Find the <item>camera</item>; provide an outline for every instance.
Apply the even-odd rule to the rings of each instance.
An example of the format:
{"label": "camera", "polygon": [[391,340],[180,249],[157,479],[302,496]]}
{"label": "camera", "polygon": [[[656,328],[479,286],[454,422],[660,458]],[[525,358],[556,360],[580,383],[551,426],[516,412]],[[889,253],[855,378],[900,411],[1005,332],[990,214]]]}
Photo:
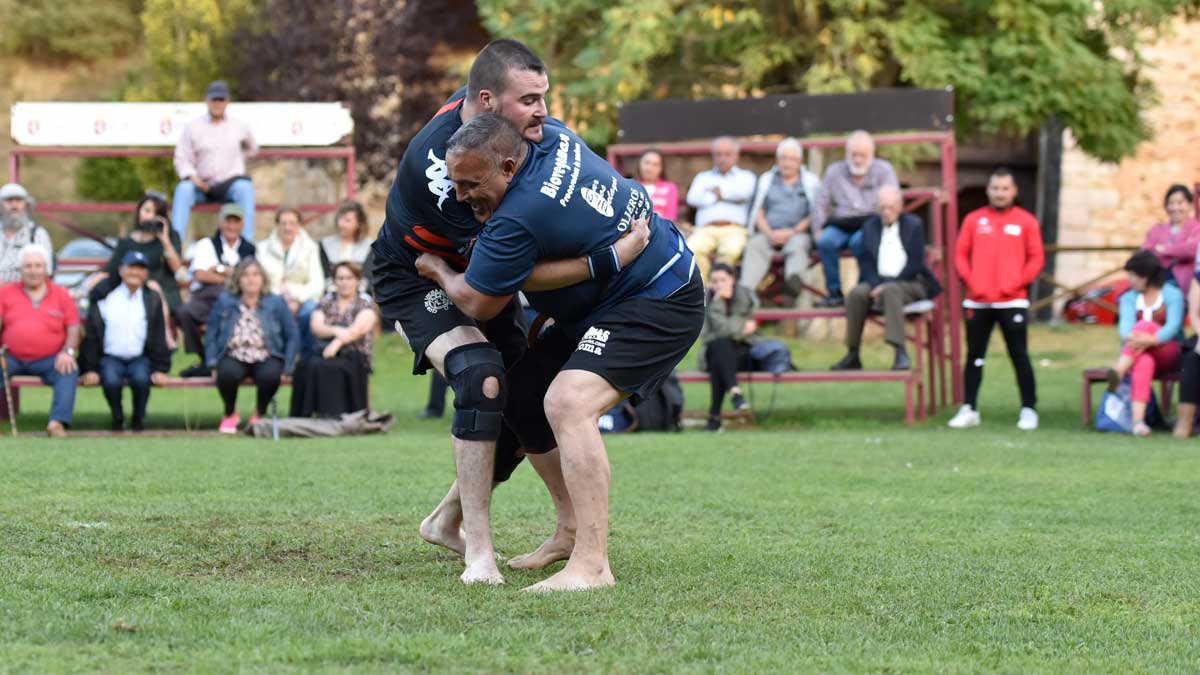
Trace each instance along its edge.
{"label": "camera", "polygon": [[138,224],[138,229],[155,234],[159,234],[164,230],[166,223],[164,219],[160,216],[149,219],[140,221]]}

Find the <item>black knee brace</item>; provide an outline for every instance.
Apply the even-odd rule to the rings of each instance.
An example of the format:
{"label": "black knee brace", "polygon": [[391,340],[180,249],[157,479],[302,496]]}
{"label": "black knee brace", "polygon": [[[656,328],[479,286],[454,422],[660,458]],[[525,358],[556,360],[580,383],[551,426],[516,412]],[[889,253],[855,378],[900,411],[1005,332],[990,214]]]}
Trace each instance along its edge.
{"label": "black knee brace", "polygon": [[[502,427],[502,415],[506,402],[505,368],[499,351],[491,343],[474,343],[456,348],[447,353],[444,362],[446,380],[455,393],[455,412],[451,430],[454,437],[466,440],[495,441],[500,435]],[[497,397],[489,398],[484,393],[484,383],[488,377],[495,377],[500,385]]]}

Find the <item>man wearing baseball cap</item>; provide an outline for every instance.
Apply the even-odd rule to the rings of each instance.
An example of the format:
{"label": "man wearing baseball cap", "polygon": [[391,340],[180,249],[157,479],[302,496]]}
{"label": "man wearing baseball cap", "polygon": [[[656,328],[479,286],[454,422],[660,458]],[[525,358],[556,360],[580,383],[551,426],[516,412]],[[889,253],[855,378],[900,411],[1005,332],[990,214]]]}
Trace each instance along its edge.
{"label": "man wearing baseball cap", "polygon": [[245,159],[256,155],[258,147],[248,125],[238,119],[227,116],[225,112],[231,97],[229,86],[223,81],[217,80],[208,85],[205,96],[207,108],[206,114],[189,122],[182,132],[174,154],[174,167],[180,179],[174,194],[172,217],[173,226],[184,241],[191,210],[196,203],[215,202],[234,202],[244,210],[242,237],[249,241],[254,241],[254,221],[255,203],[254,188],[246,172]]}
{"label": "man wearing baseball cap", "polygon": [[[0,283],[9,283],[22,279],[19,258],[21,249],[31,244],[41,245],[46,251],[53,251],[52,242],[46,229],[37,225],[31,218],[31,196],[21,184],[9,183],[0,187],[0,257]],[[53,274],[53,260],[47,262],[47,273]]]}
{"label": "man wearing baseball cap", "polygon": [[122,405],[122,386],[127,381],[132,392],[133,406],[131,428],[135,433],[143,430],[151,384],[161,385],[165,383],[172,359],[166,342],[166,323],[162,300],[158,293],[145,286],[148,273],[148,262],[144,254],[138,251],[129,251],[121,260],[118,280],[111,277],[96,285],[89,297],[91,301],[87,317],[85,335],[80,354],[81,385],[101,385],[112,414],[112,431],[124,431],[124,411]]}

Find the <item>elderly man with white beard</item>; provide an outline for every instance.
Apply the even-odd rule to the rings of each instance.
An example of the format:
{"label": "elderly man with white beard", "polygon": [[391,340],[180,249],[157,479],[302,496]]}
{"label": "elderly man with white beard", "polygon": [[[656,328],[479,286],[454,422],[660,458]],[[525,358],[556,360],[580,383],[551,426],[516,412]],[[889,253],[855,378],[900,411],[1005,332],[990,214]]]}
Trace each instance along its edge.
{"label": "elderly man with white beard", "polygon": [[[31,244],[36,244],[48,251],[53,251],[52,243],[46,229],[35,224],[30,214],[30,196],[24,187],[14,182],[0,186],[0,255],[0,283],[10,283],[21,279],[21,269],[19,261],[20,250]],[[53,274],[53,263],[48,261],[48,273]]]}
{"label": "elderly man with white beard", "polygon": [[870,134],[860,130],[849,135],[846,144],[846,158],[829,166],[825,173],[812,218],[812,230],[817,233],[817,247],[824,272],[828,296],[816,304],[821,307],[838,307],[844,304],[839,266],[841,252],[849,248],[858,260],[863,254],[861,227],[866,220],[875,213],[880,189],[885,186],[899,186],[895,171],[889,162],[875,157],[875,144]]}

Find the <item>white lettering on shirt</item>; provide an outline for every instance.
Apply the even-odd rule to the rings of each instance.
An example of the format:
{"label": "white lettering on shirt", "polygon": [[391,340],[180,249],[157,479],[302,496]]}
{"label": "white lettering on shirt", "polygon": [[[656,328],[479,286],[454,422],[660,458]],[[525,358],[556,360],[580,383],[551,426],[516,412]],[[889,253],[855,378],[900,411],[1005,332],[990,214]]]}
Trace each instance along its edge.
{"label": "white lettering on shirt", "polygon": [[431,163],[424,173],[429,180],[428,187],[431,193],[438,197],[438,209],[442,210],[442,204],[449,196],[453,186],[449,179],[445,161],[438,158],[430,148],[427,157]]}

